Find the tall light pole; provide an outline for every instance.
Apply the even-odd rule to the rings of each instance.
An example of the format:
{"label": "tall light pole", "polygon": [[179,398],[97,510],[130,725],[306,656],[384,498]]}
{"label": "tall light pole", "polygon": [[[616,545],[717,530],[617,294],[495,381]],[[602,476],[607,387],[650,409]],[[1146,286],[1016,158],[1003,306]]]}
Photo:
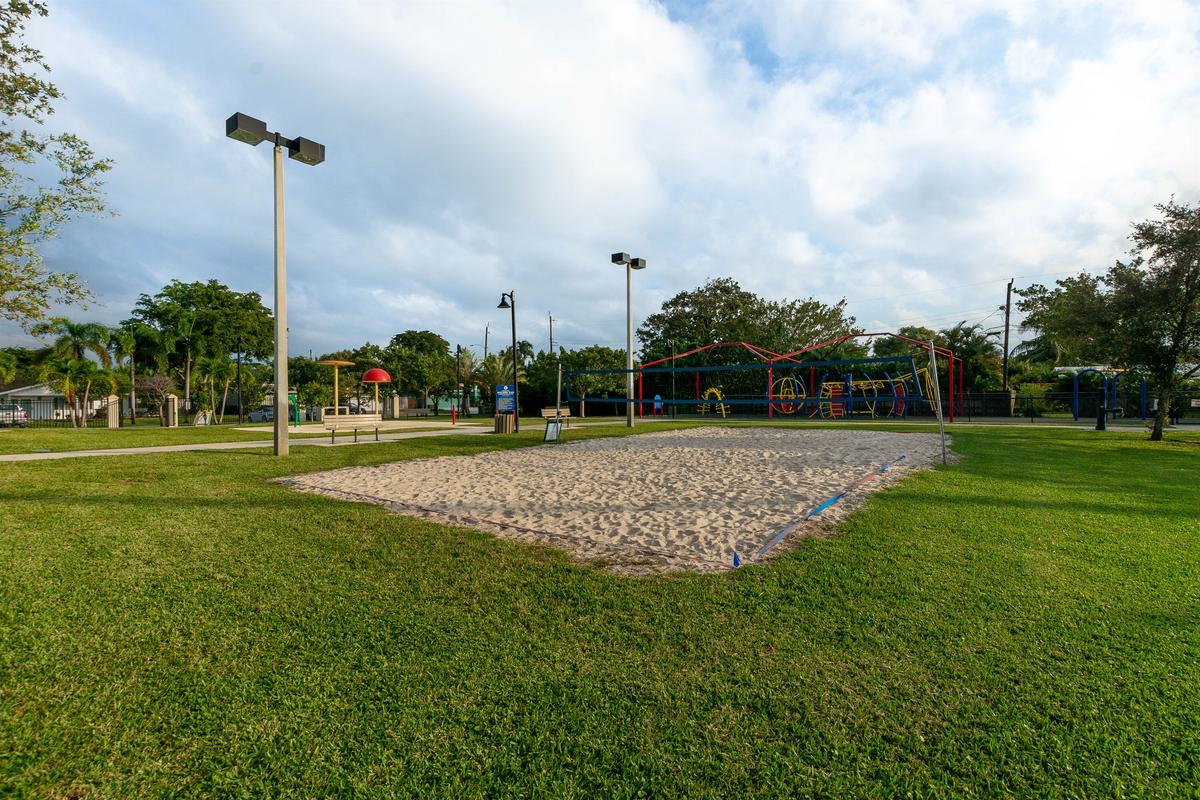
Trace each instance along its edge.
{"label": "tall light pole", "polygon": [[517,343],[515,320],[515,290],[501,294],[501,300],[497,307],[501,309],[511,309],[512,339],[512,352],[514,404],[514,432],[519,432],[519,393]]}
{"label": "tall light pole", "polygon": [[642,258],[631,258],[628,253],[618,252],[611,255],[611,263],[626,266],[627,288],[626,294],[627,306],[627,326],[626,369],[627,427],[634,427],[633,373],[633,359],[632,338],[633,334],[631,281],[632,271],[646,268],[646,260]]}
{"label": "tall light pole", "polygon": [[226,120],[226,136],[253,146],[270,139],[274,145],[274,299],[275,346],[274,371],[275,401],[274,422],[274,455],[286,456],[289,450],[287,425],[289,416],[288,385],[286,302],[286,253],[284,232],[283,147],[287,146],[289,157],[302,163],[315,166],[325,160],[325,146],[302,137],[289,139],[276,132],[268,132],[265,122],[237,112]]}
{"label": "tall light pole", "polygon": [[238,419],[239,425],[243,423],[243,409],[242,368],[242,351],[244,347],[244,340],[242,336],[237,336],[237,381],[238,403]]}

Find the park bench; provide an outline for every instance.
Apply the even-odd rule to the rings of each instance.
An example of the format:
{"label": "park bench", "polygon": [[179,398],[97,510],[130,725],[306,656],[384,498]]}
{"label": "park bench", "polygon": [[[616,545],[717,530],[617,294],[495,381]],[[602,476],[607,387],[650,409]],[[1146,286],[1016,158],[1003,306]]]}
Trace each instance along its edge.
{"label": "park bench", "polygon": [[565,407],[559,409],[551,407],[541,409],[541,415],[543,419],[550,421],[558,417],[567,422],[569,428],[569,420],[571,416],[569,409]]}
{"label": "park bench", "polygon": [[375,440],[379,442],[379,425],[382,421],[382,416],[378,414],[347,414],[334,416],[325,416],[323,421],[325,429],[331,431],[331,445],[335,442],[336,432],[340,430],[354,430],[354,441],[357,442],[357,430],[375,429]]}

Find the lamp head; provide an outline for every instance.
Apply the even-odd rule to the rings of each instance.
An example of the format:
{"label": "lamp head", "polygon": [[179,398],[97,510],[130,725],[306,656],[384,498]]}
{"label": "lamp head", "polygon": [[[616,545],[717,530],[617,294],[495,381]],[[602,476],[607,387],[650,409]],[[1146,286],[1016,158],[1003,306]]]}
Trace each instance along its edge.
{"label": "lamp head", "polygon": [[632,269],[638,270],[646,268],[646,260],[643,258],[632,258],[629,263]]}
{"label": "lamp head", "polygon": [[511,307],[509,303],[507,294],[502,294],[501,301],[496,308],[503,309],[508,309]]}
{"label": "lamp head", "polygon": [[265,122],[241,113],[236,113],[226,120],[226,133],[227,137],[252,145],[256,145],[269,138]]}
{"label": "lamp head", "polygon": [[289,143],[289,158],[310,165],[316,165],[322,163],[325,159],[325,149],[324,145],[302,137],[299,137]]}
{"label": "lamp head", "polygon": [[630,258],[629,253],[619,252],[611,254],[611,262],[614,264],[625,265],[630,264]]}

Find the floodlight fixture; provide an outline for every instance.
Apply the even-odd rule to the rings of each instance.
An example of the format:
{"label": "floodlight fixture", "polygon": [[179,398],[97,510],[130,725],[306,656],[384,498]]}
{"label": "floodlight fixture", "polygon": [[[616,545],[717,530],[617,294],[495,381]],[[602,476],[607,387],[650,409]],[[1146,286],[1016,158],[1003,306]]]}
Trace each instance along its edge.
{"label": "floodlight fixture", "polygon": [[324,145],[302,137],[299,137],[289,143],[289,158],[311,166],[322,163],[325,159],[325,149]]}
{"label": "floodlight fixture", "polygon": [[629,265],[631,260],[628,253],[619,252],[617,253],[613,253],[611,257],[611,261],[613,264],[624,265]]}
{"label": "floodlight fixture", "polygon": [[637,270],[644,269],[646,266],[646,260],[643,258],[634,258],[630,260],[629,264],[632,269]]}
{"label": "floodlight fixture", "polygon": [[235,113],[226,120],[226,136],[254,146],[272,137],[267,130],[266,122],[241,113]]}

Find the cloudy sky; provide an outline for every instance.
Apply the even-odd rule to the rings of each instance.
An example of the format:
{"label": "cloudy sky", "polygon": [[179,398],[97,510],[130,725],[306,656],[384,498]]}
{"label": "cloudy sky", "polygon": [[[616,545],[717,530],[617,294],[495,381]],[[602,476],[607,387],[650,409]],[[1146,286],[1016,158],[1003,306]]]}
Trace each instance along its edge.
{"label": "cloudy sky", "polygon": [[[1128,222],[1150,217],[1156,202],[1200,200],[1200,4],[1185,2],[834,2],[732,0],[663,4],[638,0],[467,2],[191,2],[51,0],[51,15],[29,30],[66,95],[52,125],[81,134],[116,163],[107,187],[117,217],[74,223],[48,251],[48,265],[84,275],[101,302],[76,316],[116,322],[140,292],[152,293],[172,278],[219,280],[272,302],[271,153],[224,138],[224,119],[237,110],[266,120],[271,129],[324,142],[328,161],[315,168],[287,161],[289,321],[295,355],[384,341],[400,329],[430,328],[463,345],[481,345],[487,323],[503,342],[509,319],[496,306],[501,291],[517,290],[519,336],[545,348],[549,312],[563,345],[623,344],[624,274],[607,260],[616,249],[647,258],[650,267],[635,276],[635,321],[677,292],[724,275],[767,297],[841,299],[867,328],[998,320],[1006,281],[1047,282],[1078,268],[1101,269],[1127,250]],[[25,341],[10,325],[0,329],[0,342]]]}

